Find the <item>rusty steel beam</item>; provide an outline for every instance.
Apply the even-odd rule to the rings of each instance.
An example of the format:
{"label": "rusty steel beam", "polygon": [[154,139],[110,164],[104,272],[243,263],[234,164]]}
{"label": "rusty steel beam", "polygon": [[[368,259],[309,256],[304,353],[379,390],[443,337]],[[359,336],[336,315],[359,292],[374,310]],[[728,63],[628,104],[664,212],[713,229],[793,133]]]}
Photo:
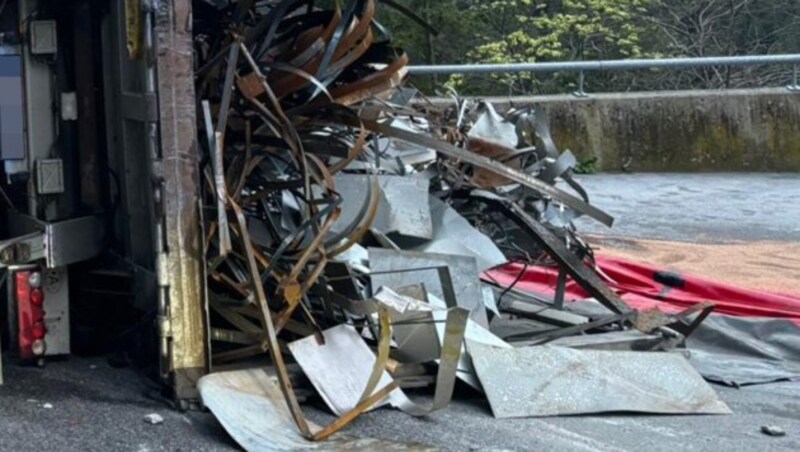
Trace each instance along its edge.
{"label": "rusty steel beam", "polygon": [[200,212],[197,199],[200,188],[199,160],[200,152],[197,141],[192,42],[192,2],[188,0],[168,0],[157,3],[154,20],[160,141],[160,158],[154,162],[154,176],[160,183],[163,220],[164,247],[159,262],[159,271],[167,288],[166,293],[169,351],[171,381],[176,399],[180,402],[197,399],[196,382],[208,369],[204,313],[204,262],[200,228]]}

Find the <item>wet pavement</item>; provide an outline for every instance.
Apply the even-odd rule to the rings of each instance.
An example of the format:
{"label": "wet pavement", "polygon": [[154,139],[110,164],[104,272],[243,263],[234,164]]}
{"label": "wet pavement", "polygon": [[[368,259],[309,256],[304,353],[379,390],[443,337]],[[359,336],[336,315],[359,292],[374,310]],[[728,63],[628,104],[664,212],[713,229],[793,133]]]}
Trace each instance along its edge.
{"label": "wet pavement", "polygon": [[621,236],[628,238],[640,238],[715,243],[735,241],[800,241],[800,203],[796,200],[800,191],[800,175],[792,173],[715,173],[707,174],[660,173],[656,174],[603,174],[578,176],[579,181],[589,194],[591,203],[613,215],[616,219],[614,226],[610,229],[588,218],[582,218],[577,221],[578,230],[585,233]]}
{"label": "wet pavement", "polygon": [[[448,408],[425,418],[414,418],[396,410],[382,409],[363,415],[347,428],[347,433],[403,442],[416,442],[455,451],[470,450],[651,451],[691,451],[800,450],[800,383],[779,383],[736,389],[714,386],[735,413],[725,416],[594,415],[553,418],[499,420],[492,417],[488,403],[467,388],[459,387],[457,397]],[[6,385],[0,388],[0,451],[165,451],[236,450],[237,446],[211,414],[198,412],[181,413],[172,409],[154,384],[132,369],[112,369],[103,358],[72,358],[68,361],[52,362],[45,368],[6,366]],[[329,422],[334,418],[319,407],[319,403],[303,408],[309,417],[319,423]],[[760,433],[761,425],[777,425],[788,433],[784,438],[773,438]],[[165,419],[159,426],[143,422],[144,416],[155,412]]]}

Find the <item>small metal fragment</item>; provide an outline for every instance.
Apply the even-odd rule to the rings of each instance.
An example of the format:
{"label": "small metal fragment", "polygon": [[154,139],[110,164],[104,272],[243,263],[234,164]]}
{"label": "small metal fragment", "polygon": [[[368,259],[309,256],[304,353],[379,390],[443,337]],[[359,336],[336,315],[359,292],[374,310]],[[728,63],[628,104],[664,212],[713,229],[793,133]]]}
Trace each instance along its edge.
{"label": "small metal fragment", "polygon": [[144,422],[153,425],[158,425],[163,423],[164,422],[164,418],[160,415],[155,413],[151,413],[144,416],[143,419]]}

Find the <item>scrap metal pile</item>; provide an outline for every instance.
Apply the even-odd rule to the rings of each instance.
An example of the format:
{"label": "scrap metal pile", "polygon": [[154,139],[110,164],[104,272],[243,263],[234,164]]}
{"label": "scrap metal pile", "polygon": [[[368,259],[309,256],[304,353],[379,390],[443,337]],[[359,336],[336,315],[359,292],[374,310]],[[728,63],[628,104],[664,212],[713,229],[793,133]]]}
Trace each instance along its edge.
{"label": "scrap metal pile", "polygon": [[[419,417],[447,406],[458,379],[486,394],[496,417],[548,415],[603,411],[722,412],[728,411],[679,354],[581,349],[612,340],[659,350],[675,348],[697,324],[686,320],[699,309],[672,315],[632,311],[591,268],[591,251],[577,236],[571,220],[583,214],[610,226],[612,218],[592,205],[572,176],[573,155],[557,151],[541,111],[527,109],[500,115],[490,106],[454,99],[454,107],[444,114],[428,114],[413,90],[401,86],[408,57],[391,43],[390,33],[375,21],[376,1],[358,0],[332,10],[319,10],[309,1],[195,2],[196,80],[205,180],[203,196],[208,285],[207,291],[213,371],[233,362],[262,363],[264,353],[272,357],[270,376],[262,370],[212,373],[199,383],[204,402],[230,431],[238,429],[230,419],[247,406],[248,432],[231,433],[247,448],[254,447],[260,434],[284,448],[330,437],[362,412],[387,404]],[[564,311],[563,296],[547,300],[480,280],[482,272],[511,261],[559,267],[559,288],[571,278],[607,310],[605,315],[587,316]],[[312,388],[339,418],[324,429],[307,422],[298,400]],[[592,387],[625,377],[626,386],[645,388],[638,396],[618,397]],[[434,386],[428,404],[410,400],[403,389]],[[578,392],[565,372],[583,373],[583,389]],[[557,391],[570,394],[561,405],[553,403]],[[254,410],[269,419],[253,425]]]}

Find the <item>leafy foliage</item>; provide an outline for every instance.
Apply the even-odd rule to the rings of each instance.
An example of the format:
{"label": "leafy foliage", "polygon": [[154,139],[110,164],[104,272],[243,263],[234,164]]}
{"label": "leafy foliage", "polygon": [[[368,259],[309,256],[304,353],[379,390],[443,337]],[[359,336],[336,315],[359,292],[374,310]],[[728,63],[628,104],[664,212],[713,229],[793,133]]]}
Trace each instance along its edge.
{"label": "leafy foliage", "polygon": [[[650,0],[564,0],[560,2],[549,2],[529,0],[504,0],[500,1],[481,2],[479,9],[486,19],[497,16],[493,29],[495,36],[484,34],[486,42],[467,54],[470,60],[493,63],[530,62],[562,60],[584,60],[643,57],[646,53],[641,44],[641,37],[647,25],[643,18]],[[514,93],[526,93],[549,90],[547,84],[561,86],[570,83],[562,76],[535,79],[531,74],[520,74],[513,76],[507,75],[497,78],[508,85]]]}
{"label": "leafy foliage", "polygon": [[[503,63],[685,56],[733,55],[800,52],[800,1],[792,0],[411,0],[400,2],[433,25],[439,34],[434,36],[397,11],[384,7],[379,16],[381,21],[392,29],[398,42],[407,49],[413,61],[420,64]],[[784,83],[787,76],[786,68],[712,68],[677,72],[637,72],[588,74],[588,90],[607,91],[623,91],[641,89],[742,86]],[[448,85],[465,94],[515,94],[562,93],[575,89],[577,74],[546,75],[519,74],[509,75],[414,79],[426,93]]]}

